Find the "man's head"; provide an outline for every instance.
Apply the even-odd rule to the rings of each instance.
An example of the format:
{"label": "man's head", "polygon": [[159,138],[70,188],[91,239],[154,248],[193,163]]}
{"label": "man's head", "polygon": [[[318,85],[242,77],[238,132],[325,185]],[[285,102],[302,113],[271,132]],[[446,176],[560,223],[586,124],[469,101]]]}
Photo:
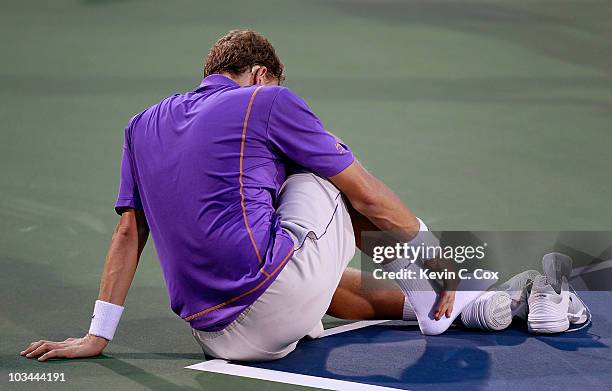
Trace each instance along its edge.
{"label": "man's head", "polygon": [[284,78],[284,67],[278,58],[272,45],[265,37],[252,30],[232,30],[219,39],[213,46],[208,54],[204,68],[204,76],[215,74],[223,74],[230,77],[242,86],[257,84],[266,85],[278,85]]}

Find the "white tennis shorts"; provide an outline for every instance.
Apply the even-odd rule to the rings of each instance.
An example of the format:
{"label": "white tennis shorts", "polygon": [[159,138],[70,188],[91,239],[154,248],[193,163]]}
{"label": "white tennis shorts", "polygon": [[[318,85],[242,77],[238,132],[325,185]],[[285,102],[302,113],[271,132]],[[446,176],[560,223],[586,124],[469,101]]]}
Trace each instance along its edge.
{"label": "white tennis shorts", "polygon": [[291,259],[266,291],[234,321],[223,330],[216,332],[192,331],[206,355],[229,360],[254,361],[272,360],[282,358],[294,350],[299,340],[305,337],[317,338],[323,333],[322,318],[326,312],[343,273],[355,252],[355,238],[348,210],[339,190],[327,180],[310,173],[298,173],[288,177],[281,189],[277,212],[280,216],[282,227],[293,237],[296,250]]}

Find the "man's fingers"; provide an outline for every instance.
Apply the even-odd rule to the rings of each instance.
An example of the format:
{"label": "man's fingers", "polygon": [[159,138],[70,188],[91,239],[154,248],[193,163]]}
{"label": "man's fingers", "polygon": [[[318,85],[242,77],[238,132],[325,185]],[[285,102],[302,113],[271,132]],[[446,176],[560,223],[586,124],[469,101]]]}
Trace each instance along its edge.
{"label": "man's fingers", "polygon": [[449,317],[450,318],[454,309],[455,299],[456,299],[455,292],[453,292],[450,296],[448,314],[447,312],[447,317]]}
{"label": "man's fingers", "polygon": [[30,344],[25,350],[21,352],[21,355],[26,355],[36,349],[43,344],[48,342],[50,341],[40,340]]}
{"label": "man's fingers", "polygon": [[435,320],[439,320],[440,316],[440,313],[442,309],[443,305],[443,303],[439,303],[436,308],[436,311],[434,313],[434,318]]}
{"label": "man's fingers", "polygon": [[440,320],[444,316],[450,318],[452,313],[454,302],[454,295],[445,292],[440,295],[434,314],[434,320]]}
{"label": "man's fingers", "polygon": [[20,352],[21,355],[30,358],[39,357],[38,361],[45,361],[51,358],[70,358],[84,356],[83,352],[87,355],[87,345],[83,348],[80,343],[81,339],[67,338],[65,341],[57,342],[42,340],[31,343],[24,351]]}
{"label": "man's fingers", "polygon": [[28,358],[35,357],[49,350],[49,347],[45,344],[44,343],[39,345],[35,348],[25,355]]}
{"label": "man's fingers", "polygon": [[27,351],[28,349],[35,348],[41,345],[43,343],[48,341],[40,340],[38,341],[37,341],[30,343],[26,349],[23,351]]}
{"label": "man's fingers", "polygon": [[38,361],[45,361],[50,358],[57,357],[58,351],[59,350],[52,350],[44,354],[38,358]]}
{"label": "man's fingers", "polygon": [[435,320],[439,320],[441,317],[446,311],[448,305],[447,300],[445,297],[438,305],[435,312],[434,316]]}
{"label": "man's fingers", "polygon": [[40,346],[25,355],[29,358],[38,356],[53,349],[58,348],[59,348],[58,343],[48,342],[43,342]]}
{"label": "man's fingers", "polygon": [[453,310],[453,303],[449,303],[447,310],[446,308],[446,313],[445,313],[447,318],[450,318]]}
{"label": "man's fingers", "polygon": [[44,354],[40,357],[39,356],[38,361],[45,361],[48,359],[53,358],[70,357],[70,353],[69,349],[63,348],[65,349],[53,349]]}

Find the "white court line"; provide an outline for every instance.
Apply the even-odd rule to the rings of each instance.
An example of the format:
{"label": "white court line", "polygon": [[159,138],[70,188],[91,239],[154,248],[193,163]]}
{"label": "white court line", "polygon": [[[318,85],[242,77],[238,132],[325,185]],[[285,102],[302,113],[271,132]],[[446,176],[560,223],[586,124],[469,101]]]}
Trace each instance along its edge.
{"label": "white court line", "polygon": [[215,359],[195,364],[185,368],[191,369],[237,376],[288,384],[319,388],[328,390],[347,391],[366,391],[370,390],[377,391],[396,391],[400,389],[372,385],[328,378],[305,375],[288,372],[251,367],[242,365],[232,364],[224,360]]}
{"label": "white court line", "polygon": [[[369,390],[380,391],[395,391],[400,389],[328,378],[299,374],[295,373],[251,367],[243,365],[232,364],[225,360],[217,359],[213,359],[185,367],[187,369],[191,369],[209,372],[225,374],[256,379],[318,388],[331,390],[344,391],[365,391]],[[376,320],[374,321],[361,321],[332,328],[325,330],[321,338],[337,334],[383,323],[390,321],[386,320]],[[405,325],[411,323],[403,322]]]}
{"label": "white court line", "polygon": [[321,338],[345,332],[367,327],[390,322],[395,322],[399,325],[404,326],[418,326],[418,321],[403,321],[381,320],[371,320],[369,321],[360,321],[335,327],[325,330],[323,334],[318,338]]}
{"label": "white court line", "polygon": [[610,260],[604,261],[599,263],[577,267],[573,269],[571,275],[572,277],[576,277],[582,274],[587,273],[593,272],[609,268],[612,268],[612,259]]}
{"label": "white court line", "polygon": [[360,321],[331,328],[324,331],[320,338],[321,338],[341,333],[358,329],[379,324],[389,322],[389,320],[372,320],[370,321]]}

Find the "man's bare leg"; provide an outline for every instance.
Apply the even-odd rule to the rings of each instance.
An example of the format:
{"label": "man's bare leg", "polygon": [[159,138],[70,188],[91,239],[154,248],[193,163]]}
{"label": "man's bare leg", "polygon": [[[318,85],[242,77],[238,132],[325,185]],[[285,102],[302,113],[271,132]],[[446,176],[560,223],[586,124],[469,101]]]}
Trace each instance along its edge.
{"label": "man's bare leg", "polygon": [[347,268],[343,274],[339,285],[334,294],[329,308],[327,312],[330,315],[338,318],[350,320],[363,320],[386,319],[393,320],[402,319],[405,299],[403,292],[398,288],[390,286],[390,290],[365,290],[362,286],[365,278],[373,278],[369,276],[362,276],[361,271],[351,268]]}
{"label": "man's bare leg", "polygon": [[[395,285],[386,287],[382,289],[363,289],[364,282],[371,286],[368,277],[374,283],[372,276],[363,275],[360,271],[349,268],[344,272],[338,287],[335,292],[327,314],[341,318],[356,320],[381,319],[392,319],[417,320],[413,304],[407,299],[404,290],[394,289]],[[370,220],[355,210],[347,203],[352,222],[357,247],[363,251],[361,241],[363,231],[380,231]],[[418,320],[423,334],[438,334],[444,331],[461,310],[458,308],[451,320],[451,315],[437,312],[433,315],[436,321],[446,314],[446,320],[437,324],[428,319],[426,328]],[[435,301],[427,291],[413,293],[414,299],[421,300],[421,307],[434,308]],[[431,260],[426,262],[426,266],[431,269],[449,267],[448,261]],[[479,292],[461,292],[464,305],[473,300],[467,296],[478,296]]]}
{"label": "man's bare leg", "polygon": [[[363,320],[386,319],[393,320],[402,319],[405,302],[405,295],[398,287],[390,284],[388,290],[373,289],[367,290],[362,287],[366,278],[373,280],[371,276],[364,276],[361,271],[353,268],[347,268],[342,275],[341,280],[334,294],[327,314],[338,318],[350,320]],[[380,230],[372,222],[356,211],[347,201],[347,207],[350,214],[355,236],[356,246],[361,249],[361,240],[362,232]]]}

